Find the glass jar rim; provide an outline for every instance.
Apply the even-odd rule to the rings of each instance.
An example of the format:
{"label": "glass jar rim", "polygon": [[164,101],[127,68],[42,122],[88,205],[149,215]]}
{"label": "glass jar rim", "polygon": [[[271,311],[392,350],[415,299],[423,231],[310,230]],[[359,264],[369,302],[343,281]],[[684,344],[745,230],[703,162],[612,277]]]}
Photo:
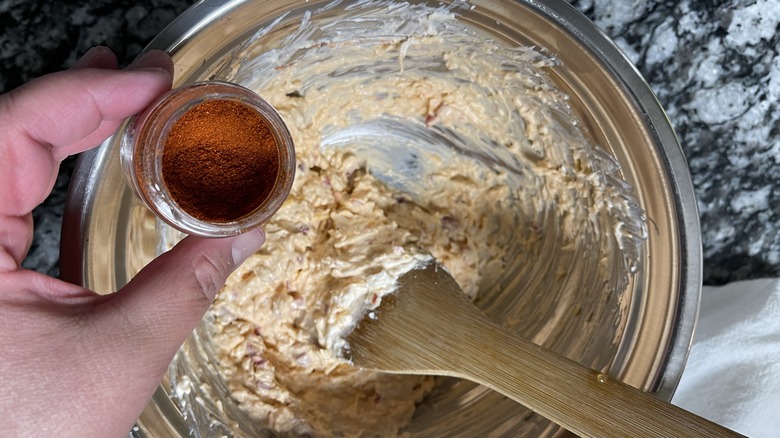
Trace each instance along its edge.
{"label": "glass jar rim", "polygon": [[[292,138],[285,123],[275,108],[256,93],[238,84],[221,81],[200,81],[178,87],[163,94],[142,113],[130,119],[122,136],[120,158],[124,172],[129,184],[137,196],[163,222],[184,233],[206,237],[225,237],[242,233],[264,224],[277,212],[290,192],[295,172],[295,152]],[[161,160],[164,144],[171,127],[182,115],[200,103],[221,100],[238,102],[255,112],[268,126],[274,138],[279,158],[278,172],[269,194],[249,213],[228,221],[211,221],[198,218],[186,211],[171,194],[162,176]]]}

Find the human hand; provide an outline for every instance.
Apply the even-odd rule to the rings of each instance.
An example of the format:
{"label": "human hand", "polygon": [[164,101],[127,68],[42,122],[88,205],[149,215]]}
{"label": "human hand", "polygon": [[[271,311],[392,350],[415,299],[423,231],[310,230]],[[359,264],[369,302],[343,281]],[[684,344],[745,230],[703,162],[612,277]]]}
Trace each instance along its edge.
{"label": "human hand", "polygon": [[30,246],[33,232],[31,210],[43,201],[52,188],[62,159],[100,143],[117,128],[124,118],[141,111],[171,86],[173,65],[169,56],[163,52],[151,51],[124,70],[117,70],[117,60],[109,49],[98,47],[89,51],[71,70],[42,77],[0,98],[0,378],[0,434],[7,436],[107,437],[126,436],[162,378],[175,352],[200,320],[229,273],[262,245],[265,235],[258,229],[233,238],[217,239],[186,238],[168,252],[155,259],[119,292],[105,296],[20,267]]}

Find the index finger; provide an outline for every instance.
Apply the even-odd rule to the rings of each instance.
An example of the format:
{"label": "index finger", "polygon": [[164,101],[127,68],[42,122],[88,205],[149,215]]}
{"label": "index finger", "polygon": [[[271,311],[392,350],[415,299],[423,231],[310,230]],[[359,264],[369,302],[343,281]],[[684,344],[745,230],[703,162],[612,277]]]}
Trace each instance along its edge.
{"label": "index finger", "polygon": [[121,71],[86,68],[55,73],[33,81],[6,95],[0,96],[0,215],[21,216],[28,213],[48,196],[53,184],[59,162],[66,157],[96,145],[117,128],[123,119],[141,111],[157,97],[171,87],[170,57],[162,52],[151,52],[146,56],[151,58],[140,64],[140,68],[129,68]]}

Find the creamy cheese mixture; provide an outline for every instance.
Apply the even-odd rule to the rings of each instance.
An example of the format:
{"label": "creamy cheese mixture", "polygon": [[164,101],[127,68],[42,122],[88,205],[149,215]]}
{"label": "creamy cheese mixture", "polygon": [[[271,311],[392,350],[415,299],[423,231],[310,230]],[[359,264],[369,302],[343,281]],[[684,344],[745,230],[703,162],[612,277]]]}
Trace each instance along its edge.
{"label": "creamy cheese mixture", "polygon": [[[397,376],[356,369],[340,356],[348,332],[395,287],[396,278],[432,255],[445,265],[471,299],[500,286],[508,266],[540,243],[552,210],[558,213],[555,232],[563,239],[602,238],[597,224],[632,214],[623,196],[605,181],[596,167],[600,158],[578,129],[564,96],[551,83],[544,72],[555,61],[530,47],[507,47],[461,25],[454,10],[385,2],[366,2],[339,19],[314,20],[307,14],[297,31],[274,43],[263,42],[261,31],[224,75],[257,91],[278,109],[294,137],[298,166],[293,190],[281,210],[265,227],[267,244],[235,272],[217,298],[205,322],[210,363],[241,413],[260,428],[286,435],[319,436],[396,436],[410,422],[416,406],[435,386],[431,377]],[[178,389],[182,399],[190,389]]]}

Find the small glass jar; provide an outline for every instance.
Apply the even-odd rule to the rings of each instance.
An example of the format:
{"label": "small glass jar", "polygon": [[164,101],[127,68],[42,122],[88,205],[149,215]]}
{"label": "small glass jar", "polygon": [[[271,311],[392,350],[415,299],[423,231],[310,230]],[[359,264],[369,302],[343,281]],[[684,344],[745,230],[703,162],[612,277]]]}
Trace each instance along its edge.
{"label": "small glass jar", "polygon": [[[125,176],[134,192],[154,214],[167,224],[184,233],[206,237],[225,237],[239,234],[261,225],[277,212],[290,192],[295,172],[295,156],[292,138],[285,124],[277,111],[257,94],[246,88],[232,83],[217,81],[203,81],[189,84],[172,90],[161,96],[142,113],[131,118],[122,136],[120,150],[120,160]],[[210,220],[187,211],[173,195],[164,177],[163,158],[167,140],[175,123],[193,108],[210,101],[226,101],[240,104],[249,109],[264,121],[274,138],[278,157],[277,171],[269,192],[247,213],[226,219]]]}

